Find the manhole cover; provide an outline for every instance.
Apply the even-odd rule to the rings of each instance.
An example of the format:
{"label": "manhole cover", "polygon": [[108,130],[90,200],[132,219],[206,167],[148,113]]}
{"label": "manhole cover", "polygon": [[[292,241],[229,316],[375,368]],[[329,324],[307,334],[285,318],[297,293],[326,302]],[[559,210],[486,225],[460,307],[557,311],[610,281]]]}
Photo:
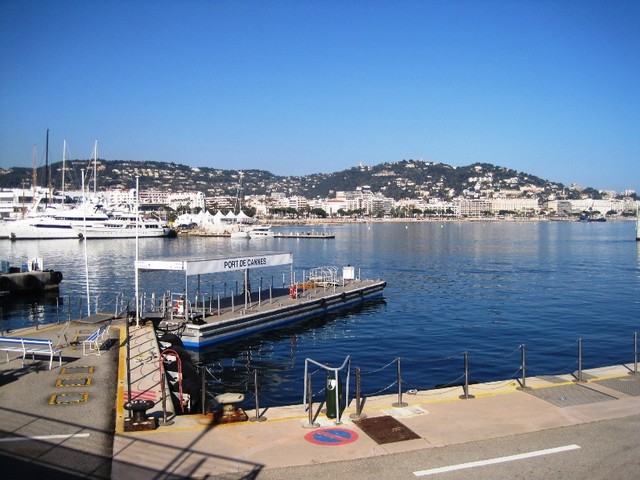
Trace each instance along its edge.
{"label": "manhole cover", "polygon": [[396,419],[390,416],[382,416],[378,417],[369,417],[353,422],[378,444],[384,444],[421,438],[417,434]]}
{"label": "manhole cover", "polygon": [[628,377],[600,380],[594,382],[616,391],[624,393],[631,396],[640,396],[640,376],[638,375],[628,376]]}
{"label": "manhole cover", "polygon": [[84,374],[90,374],[94,373],[94,366],[66,366],[62,368],[60,375]]}
{"label": "manhole cover", "polygon": [[70,387],[83,386],[87,386],[91,385],[91,377],[66,377],[68,378],[59,377],[56,382],[56,387]]}
{"label": "manhole cover", "polygon": [[89,394],[87,393],[61,393],[52,395],[49,400],[49,405],[58,405],[71,404],[84,403],[88,400]]}
{"label": "manhole cover", "polygon": [[578,405],[594,403],[611,400],[615,400],[616,398],[589,388],[580,384],[562,385],[552,387],[548,387],[522,391],[553,404],[561,408]]}

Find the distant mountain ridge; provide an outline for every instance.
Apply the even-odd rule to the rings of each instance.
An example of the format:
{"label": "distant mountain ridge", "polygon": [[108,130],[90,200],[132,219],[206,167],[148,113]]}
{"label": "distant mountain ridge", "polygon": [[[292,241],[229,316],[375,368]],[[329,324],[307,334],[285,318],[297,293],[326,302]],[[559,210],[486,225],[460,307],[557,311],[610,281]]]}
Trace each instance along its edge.
{"label": "distant mountain ridge", "polygon": [[[363,186],[369,186],[373,192],[380,192],[385,196],[396,200],[424,196],[435,198],[453,198],[459,196],[479,196],[483,194],[509,191],[513,194],[520,190],[523,196],[535,191],[537,195],[548,196],[566,189],[564,185],[511,169],[484,163],[476,163],[461,167],[415,160],[404,160],[396,162],[387,162],[372,166],[359,166],[328,174],[317,173],[303,176],[277,176],[267,171],[254,169],[242,170],[242,195],[267,195],[278,192],[310,198],[331,197],[337,191],[352,191]],[[140,190],[159,189],[176,192],[185,191],[201,191],[207,196],[225,196],[236,195],[240,180],[240,170],[231,170],[209,167],[195,167],[167,162],[111,160],[98,159],[96,163],[98,172],[97,186],[98,190],[117,188],[127,189],[135,188],[135,180],[138,175]],[[66,160],[65,185],[67,190],[81,190],[81,174],[85,170],[85,185],[91,189],[93,184],[94,160]],[[32,169],[21,167],[0,170],[0,188],[18,188],[31,185]],[[50,165],[51,185],[56,189],[61,189],[62,175],[62,161]],[[590,188],[574,193],[599,198],[599,191]],[[37,168],[38,184],[44,186],[45,166]]]}

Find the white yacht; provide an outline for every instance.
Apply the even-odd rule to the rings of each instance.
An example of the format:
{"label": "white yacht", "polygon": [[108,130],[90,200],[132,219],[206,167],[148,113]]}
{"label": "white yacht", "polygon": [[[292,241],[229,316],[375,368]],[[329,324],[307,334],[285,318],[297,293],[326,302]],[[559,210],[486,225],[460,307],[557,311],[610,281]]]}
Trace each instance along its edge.
{"label": "white yacht", "polygon": [[139,221],[134,218],[124,217],[118,217],[112,218],[104,222],[83,228],[81,234],[87,239],[126,238],[132,238],[165,237],[171,235],[172,229],[158,219],[144,216],[146,217],[140,217]]}
{"label": "white yacht", "polygon": [[259,225],[251,228],[248,232],[249,237],[253,239],[254,238],[274,238],[275,232],[271,229],[271,225]]}
{"label": "white yacht", "polygon": [[109,219],[108,215],[97,207],[88,203],[72,208],[49,208],[41,212],[33,212],[22,219],[8,220],[0,223],[0,239],[22,240],[33,239],[71,239],[83,238],[82,231],[84,227],[103,223]]}
{"label": "white yacht", "polygon": [[22,240],[43,239],[119,238],[154,237],[170,236],[173,231],[165,224],[156,218],[141,217],[139,222],[140,228],[135,228],[138,224],[134,214],[125,214],[113,216],[108,215],[100,206],[88,203],[71,208],[48,209],[43,212],[31,215],[21,219],[0,223],[0,239]]}

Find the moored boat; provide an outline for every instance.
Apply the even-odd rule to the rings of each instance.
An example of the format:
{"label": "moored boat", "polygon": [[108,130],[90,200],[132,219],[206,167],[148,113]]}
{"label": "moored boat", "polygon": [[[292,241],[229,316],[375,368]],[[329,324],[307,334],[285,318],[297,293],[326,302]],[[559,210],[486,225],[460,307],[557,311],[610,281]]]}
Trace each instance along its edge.
{"label": "moored boat", "polygon": [[141,217],[138,221],[134,218],[117,217],[106,221],[102,223],[86,227],[82,231],[83,237],[87,239],[129,238],[135,238],[164,237],[171,236],[173,230],[157,218]]}
{"label": "moored boat", "polygon": [[0,223],[0,239],[23,240],[46,239],[81,239],[85,238],[96,239],[113,238],[156,237],[171,236],[173,230],[156,218],[144,216],[137,221],[134,214],[121,214],[109,215],[98,206],[87,203],[76,207],[55,209],[45,213],[26,217],[22,219]]}
{"label": "moored boat", "polygon": [[248,232],[250,238],[272,238],[275,236],[275,232],[271,229],[271,225],[259,225],[251,228]]}
{"label": "moored boat", "polygon": [[44,270],[42,259],[34,259],[19,267],[11,267],[9,263],[5,261],[2,262],[2,270],[0,274],[0,296],[22,294],[39,293],[58,289],[63,277],[62,272],[51,270]]}

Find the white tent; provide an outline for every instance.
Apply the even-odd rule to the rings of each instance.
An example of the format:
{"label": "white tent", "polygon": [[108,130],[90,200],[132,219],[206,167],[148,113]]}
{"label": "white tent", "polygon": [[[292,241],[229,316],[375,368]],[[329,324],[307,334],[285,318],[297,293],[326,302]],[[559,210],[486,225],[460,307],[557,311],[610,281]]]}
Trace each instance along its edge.
{"label": "white tent", "polygon": [[254,222],[255,220],[251,217],[247,216],[243,211],[240,211],[236,218],[238,223],[247,224],[255,223]]}
{"label": "white tent", "polygon": [[224,216],[219,209],[213,216],[213,223],[217,225],[221,224],[224,217]]}

